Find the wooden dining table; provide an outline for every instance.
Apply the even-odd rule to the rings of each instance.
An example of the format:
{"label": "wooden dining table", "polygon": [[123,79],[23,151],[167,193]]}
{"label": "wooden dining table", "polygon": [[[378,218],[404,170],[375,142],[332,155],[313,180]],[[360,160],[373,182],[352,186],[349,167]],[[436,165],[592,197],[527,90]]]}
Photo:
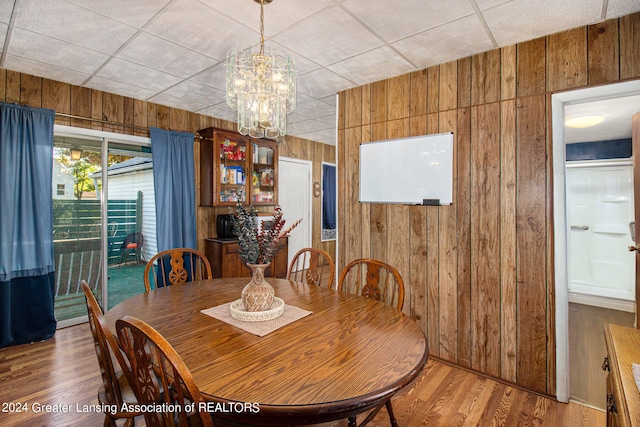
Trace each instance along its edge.
{"label": "wooden dining table", "polygon": [[286,305],[313,312],[261,337],[203,313],[206,309],[238,300],[248,278],[226,278],[193,282],[183,285],[162,288],[134,296],[120,303],[107,312],[105,316],[110,327],[115,328],[116,320],[126,315],[134,316],[148,323],[161,333],[177,351],[191,372],[197,385],[216,416],[224,419],[255,425],[302,425],[343,419],[378,407],[417,377],[427,362],[428,346],[424,333],[412,319],[393,307],[371,299],[283,279],[267,278],[278,296]]}

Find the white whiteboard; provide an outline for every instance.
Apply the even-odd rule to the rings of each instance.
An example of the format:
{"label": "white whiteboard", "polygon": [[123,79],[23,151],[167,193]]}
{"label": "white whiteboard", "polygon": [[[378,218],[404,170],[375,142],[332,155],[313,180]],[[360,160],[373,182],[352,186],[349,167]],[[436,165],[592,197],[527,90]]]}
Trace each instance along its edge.
{"label": "white whiteboard", "polygon": [[436,205],[452,205],[453,181],[453,133],[436,134],[360,144],[360,202],[365,203]]}

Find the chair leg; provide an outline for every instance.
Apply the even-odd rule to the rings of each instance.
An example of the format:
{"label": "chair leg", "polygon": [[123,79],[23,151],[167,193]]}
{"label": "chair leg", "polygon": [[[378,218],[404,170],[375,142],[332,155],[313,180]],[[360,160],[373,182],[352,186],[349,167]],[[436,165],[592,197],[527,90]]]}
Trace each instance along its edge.
{"label": "chair leg", "polygon": [[355,416],[348,418],[348,427],[357,427],[356,418]]}
{"label": "chair leg", "polygon": [[389,398],[385,404],[386,406],[390,421],[391,426],[394,427],[398,427],[398,424],[393,412],[391,401]]}
{"label": "chair leg", "polygon": [[103,427],[117,427],[117,425],[114,419],[108,415],[105,415],[104,421],[103,423]]}

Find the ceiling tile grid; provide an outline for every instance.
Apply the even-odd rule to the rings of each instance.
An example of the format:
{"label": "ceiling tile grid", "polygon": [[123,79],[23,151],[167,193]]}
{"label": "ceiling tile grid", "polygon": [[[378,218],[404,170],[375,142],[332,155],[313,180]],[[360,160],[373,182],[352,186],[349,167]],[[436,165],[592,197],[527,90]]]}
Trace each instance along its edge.
{"label": "ceiling tile grid", "polygon": [[[330,144],[336,141],[336,93],[343,90],[568,29],[640,11],[640,0],[394,0],[275,0],[265,7],[265,43],[280,52],[293,54],[298,73],[298,108],[288,116],[288,134]],[[241,50],[259,43],[260,6],[252,0],[2,0],[0,4],[0,67],[230,120],[235,120],[237,113],[228,108],[225,101],[225,57],[230,49]]]}

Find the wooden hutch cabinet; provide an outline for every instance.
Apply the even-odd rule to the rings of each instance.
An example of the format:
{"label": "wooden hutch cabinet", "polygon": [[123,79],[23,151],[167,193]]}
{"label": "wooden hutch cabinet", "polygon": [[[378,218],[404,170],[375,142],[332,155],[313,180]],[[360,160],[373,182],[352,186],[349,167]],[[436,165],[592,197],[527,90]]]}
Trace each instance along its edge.
{"label": "wooden hutch cabinet", "polygon": [[607,353],[602,369],[608,371],[606,392],[607,412],[607,426],[611,427],[624,426],[622,427],[640,426],[640,393],[634,379],[632,367],[633,363],[640,363],[640,330],[616,325],[606,325],[604,330]]}
{"label": "wooden hutch cabinet", "polygon": [[204,138],[200,146],[201,172],[200,202],[201,206],[234,206],[239,202],[244,204],[261,205],[276,205],[278,201],[277,186],[278,146],[276,141],[250,138],[235,132],[212,128],[206,128],[197,132]]}
{"label": "wooden hutch cabinet", "polygon": [[[251,277],[251,270],[244,264],[239,254],[239,245],[237,239],[225,239],[209,238],[205,240],[205,255],[208,259],[211,265],[214,278],[237,277]],[[288,237],[284,237],[279,240],[276,252],[270,266],[265,272],[265,276],[272,277],[285,278],[287,274],[288,262]]]}

